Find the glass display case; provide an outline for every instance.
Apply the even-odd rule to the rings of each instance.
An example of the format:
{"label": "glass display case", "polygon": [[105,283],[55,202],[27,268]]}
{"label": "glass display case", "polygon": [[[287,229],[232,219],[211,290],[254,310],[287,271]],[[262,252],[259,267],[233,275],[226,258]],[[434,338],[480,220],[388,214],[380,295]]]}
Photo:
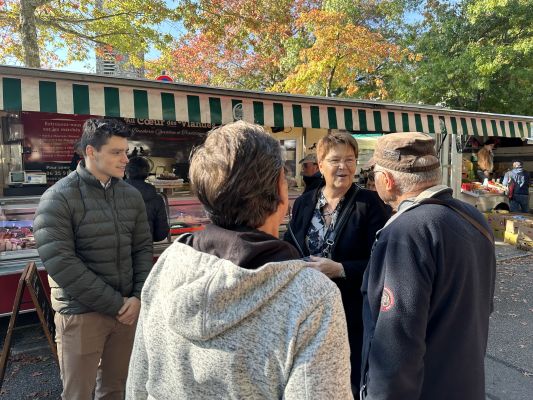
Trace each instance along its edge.
{"label": "glass display case", "polygon": [[183,233],[190,232],[201,229],[205,224],[209,223],[209,220],[203,206],[195,197],[190,197],[186,198],[180,197],[172,197],[168,199],[168,211],[170,230],[171,236],[177,236]]}
{"label": "glass display case", "polygon": [[39,197],[16,197],[12,198],[0,198],[0,268],[4,267],[4,262],[10,260],[27,259],[38,258],[33,233],[33,218],[39,201]]}
{"label": "glass display case", "polygon": [[[8,197],[0,198],[0,315],[10,314],[20,275],[28,262],[35,261],[42,279],[48,291],[46,273],[37,253],[33,232],[33,220],[41,196],[29,196],[25,197]],[[188,187],[182,186],[176,188],[161,190],[166,202],[170,228],[170,233],[166,240],[154,243],[154,261],[179,235],[204,229],[209,220],[203,207],[196,197],[191,194]],[[291,206],[295,198],[302,194],[298,191],[291,191],[289,195]],[[288,215],[280,228],[281,235],[286,228],[288,221]],[[23,309],[29,309],[31,305],[26,297],[29,305],[23,305]]]}
{"label": "glass display case", "polygon": [[[46,274],[38,256],[33,235],[33,219],[40,197],[15,197],[13,198],[0,198],[0,315],[6,315],[11,313],[21,273],[27,264],[32,261],[36,262],[42,280],[48,290]],[[33,306],[28,292],[25,291],[21,306],[21,310],[31,310]]]}

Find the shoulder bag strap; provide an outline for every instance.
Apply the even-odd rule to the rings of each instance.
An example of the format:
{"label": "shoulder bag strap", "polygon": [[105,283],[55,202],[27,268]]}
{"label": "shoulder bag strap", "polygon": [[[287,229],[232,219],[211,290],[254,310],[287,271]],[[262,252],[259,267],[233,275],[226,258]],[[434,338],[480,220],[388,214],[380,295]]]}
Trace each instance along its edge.
{"label": "shoulder bag strap", "polygon": [[331,259],[332,255],[335,245],[337,236],[341,231],[345,225],[352,211],[355,206],[355,198],[359,190],[358,186],[354,184],[354,190],[349,198],[346,199],[347,205],[339,216],[336,223],[335,228],[330,232],[325,240],[326,245],[323,251],[323,255],[327,258]]}
{"label": "shoulder bag strap", "polygon": [[475,227],[478,231],[482,233],[484,237],[488,239],[493,245],[494,241],[491,233],[477,221],[469,215],[464,212],[458,208],[449,203],[437,199],[431,198],[427,198],[422,201],[418,204],[436,204],[445,206],[451,209],[457,213]]}

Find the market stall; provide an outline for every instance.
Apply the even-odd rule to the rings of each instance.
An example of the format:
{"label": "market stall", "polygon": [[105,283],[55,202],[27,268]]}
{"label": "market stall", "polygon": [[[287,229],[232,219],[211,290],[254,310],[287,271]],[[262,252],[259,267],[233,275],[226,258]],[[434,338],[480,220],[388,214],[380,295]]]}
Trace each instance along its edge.
{"label": "market stall", "polygon": [[[91,116],[103,116],[120,119],[130,126],[133,133],[130,144],[129,154],[146,157],[151,166],[149,181],[166,196],[172,236],[166,241],[154,244],[156,255],[160,253],[177,234],[203,227],[207,219],[202,207],[190,192],[187,181],[188,162],[191,149],[203,141],[208,131],[216,126],[240,119],[261,125],[281,143],[285,150],[287,170],[292,181],[301,186],[299,160],[307,153],[315,151],[317,141],[331,130],[340,130],[359,135],[380,135],[392,132],[417,131],[436,136],[439,143],[448,144],[461,135],[506,136],[524,139],[530,136],[532,117],[467,112],[447,109],[443,107],[257,92],[134,79],[115,78],[86,74],[4,66],[0,66],[0,233],[0,293],[7,293],[28,261],[39,262],[32,233],[33,218],[41,193],[76,167],[74,145],[79,138],[84,121]],[[441,145],[445,182],[451,185],[449,178],[456,176],[454,171],[461,163],[448,162],[448,158],[457,157]],[[289,195],[293,201],[302,191],[297,186]],[[361,157],[370,157],[365,152],[362,145]],[[9,311],[0,306],[0,314]]]}
{"label": "market stall", "polygon": [[466,182],[461,185],[461,194],[460,199],[474,205],[481,211],[486,211],[496,209],[509,209],[509,200],[506,192],[507,188],[499,183],[493,181],[489,181],[484,184],[479,182]]}

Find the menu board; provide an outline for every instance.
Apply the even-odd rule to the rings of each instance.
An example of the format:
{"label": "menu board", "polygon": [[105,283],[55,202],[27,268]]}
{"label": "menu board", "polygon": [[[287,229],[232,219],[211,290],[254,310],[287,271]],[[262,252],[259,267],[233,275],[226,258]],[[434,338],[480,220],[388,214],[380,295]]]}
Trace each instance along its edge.
{"label": "menu board", "polygon": [[81,136],[83,124],[89,116],[59,114],[53,113],[27,112],[22,112],[21,117],[25,132],[24,147],[28,149],[25,153],[25,161],[30,162],[70,162],[74,153],[74,144],[78,141]]}
{"label": "menu board", "polygon": [[[56,164],[70,164],[74,154],[74,146],[81,136],[84,122],[93,116],[34,112],[23,112],[20,117],[24,125],[25,137],[23,147],[24,158],[26,169],[31,169],[26,166],[30,164],[32,169],[45,170],[55,176],[58,169],[64,169]],[[188,162],[190,152],[193,147],[203,142],[209,130],[213,128],[212,124],[161,120],[126,118],[118,118],[130,127],[132,135],[129,140],[129,154],[137,155],[172,158],[178,163],[184,163]],[[54,167],[47,167],[54,163]]]}

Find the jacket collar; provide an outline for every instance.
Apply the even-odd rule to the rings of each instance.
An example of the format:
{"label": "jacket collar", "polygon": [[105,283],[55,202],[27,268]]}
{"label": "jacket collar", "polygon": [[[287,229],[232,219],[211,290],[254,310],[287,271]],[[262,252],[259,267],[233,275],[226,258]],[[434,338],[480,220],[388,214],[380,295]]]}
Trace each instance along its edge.
{"label": "jacket collar", "polygon": [[277,262],[295,259],[299,258],[299,253],[292,245],[259,230],[244,226],[237,227],[234,229],[228,229],[212,224],[207,224],[204,230],[196,232],[193,236],[192,247],[197,250],[227,260],[243,268],[250,269],[255,269],[260,267],[269,262]]}
{"label": "jacket collar", "polygon": [[398,208],[398,212],[390,218],[382,229],[378,231],[376,235],[380,235],[378,234],[389,225],[402,214],[407,211],[420,205],[420,204],[424,199],[438,197],[445,193],[453,193],[452,189],[445,185],[437,185],[426,189],[420,193],[414,198],[405,200],[400,204]]}
{"label": "jacket collar", "polygon": [[[81,160],[77,165],[76,172],[79,176],[86,184],[104,189],[101,182],[93,175],[90,172],[85,165],[85,160]],[[112,177],[109,183],[106,188],[107,189],[113,186],[118,182],[117,178]]]}
{"label": "jacket collar", "polygon": [[[307,234],[307,230],[310,225],[316,205],[319,199],[322,188],[325,186],[325,180],[321,185],[312,192],[312,201],[306,201],[300,206],[301,220],[302,226],[306,227],[306,229],[300,229],[295,232],[295,236],[298,243],[303,251],[307,252],[308,250],[305,244],[305,237]],[[351,186],[344,196],[344,198],[349,198],[351,194],[355,189],[355,183],[351,185]],[[344,203],[339,211],[340,212],[346,206],[346,202],[342,202]]]}

